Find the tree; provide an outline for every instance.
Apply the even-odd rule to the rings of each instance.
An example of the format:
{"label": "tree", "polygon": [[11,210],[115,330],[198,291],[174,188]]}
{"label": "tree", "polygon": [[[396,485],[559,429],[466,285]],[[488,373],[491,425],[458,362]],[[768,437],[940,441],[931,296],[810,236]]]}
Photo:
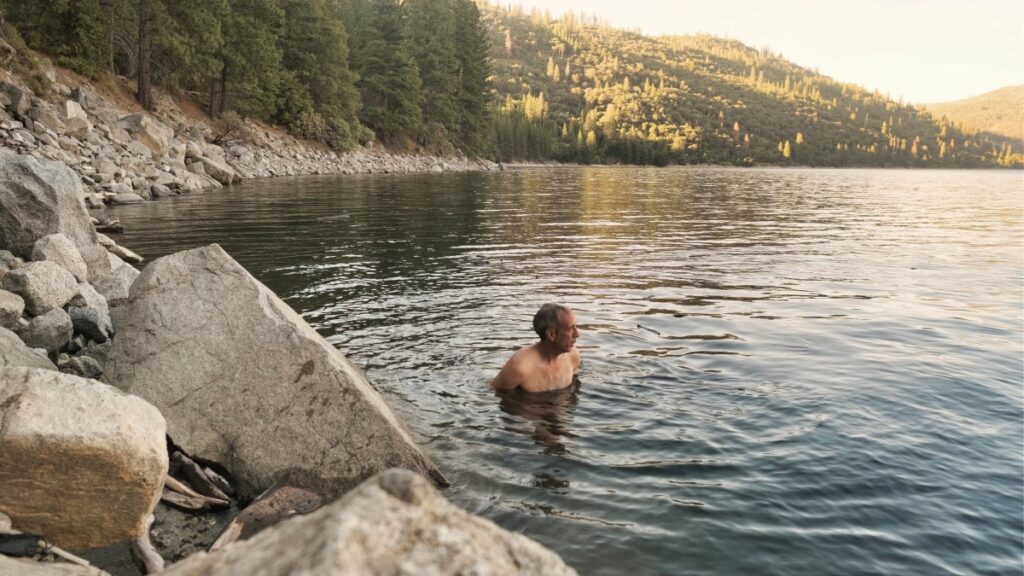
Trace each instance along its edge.
{"label": "tree", "polygon": [[423,123],[426,129],[422,142],[436,146],[448,144],[450,138],[457,137],[459,126],[459,95],[461,88],[458,79],[459,62],[456,56],[456,42],[454,6],[450,0],[407,0],[404,5],[407,15],[411,51],[417,65],[421,83]]}
{"label": "tree", "polygon": [[482,22],[476,3],[472,0],[454,0],[456,29],[456,52],[458,61],[459,97],[459,129],[457,143],[465,152],[472,154],[485,154],[490,141],[492,86],[491,80],[492,68],[489,54],[490,46],[487,37],[487,32]]}
{"label": "tree", "polygon": [[224,32],[224,41],[219,56],[219,76],[214,79],[210,99],[210,115],[216,117],[228,109],[233,109],[244,115],[251,115],[263,119],[269,119],[277,109],[277,99],[282,77],[282,54],[278,41],[282,31],[284,12],[275,0],[228,0],[229,9],[223,14],[221,28]]}
{"label": "tree", "polygon": [[359,94],[355,87],[355,76],[349,68],[348,37],[339,11],[326,0],[282,0],[285,17],[284,32],[281,39],[282,63],[288,74],[282,78],[282,89],[276,112],[276,118],[303,136],[319,139],[338,149],[345,149],[353,145],[360,129],[356,115],[359,105]]}
{"label": "tree", "polygon": [[388,144],[406,146],[422,127],[420,80],[415,61],[412,57],[405,32],[402,9],[397,0],[369,0],[366,42],[361,46],[356,63],[359,79],[357,83],[363,104],[359,114],[360,119],[375,132],[379,139]]}

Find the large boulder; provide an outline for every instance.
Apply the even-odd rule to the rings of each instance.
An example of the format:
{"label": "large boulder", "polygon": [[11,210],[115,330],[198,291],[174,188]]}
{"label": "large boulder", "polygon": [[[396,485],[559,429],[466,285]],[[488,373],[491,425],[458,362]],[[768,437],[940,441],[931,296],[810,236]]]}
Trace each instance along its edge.
{"label": "large boulder", "polygon": [[102,546],[138,537],[146,531],[146,521],[159,500],[168,466],[165,422],[159,411],[139,398],[128,395],[102,383],[52,371],[30,368],[0,368],[0,423],[0,510],[11,518],[16,529],[44,536],[47,540],[65,548],[80,549]]}
{"label": "large boulder", "polygon": [[72,318],[63,308],[54,308],[45,313],[33,318],[25,328],[19,330],[18,334],[27,346],[31,348],[42,348],[51,354],[55,354],[71,340],[74,332]]}
{"label": "large boulder", "polygon": [[464,575],[523,575],[552,576],[577,574],[554,553],[524,536],[504,530],[490,521],[470,514],[449,503],[422,477],[405,470],[391,470],[371,478],[340,500],[309,515],[290,519],[260,533],[249,540],[234,544],[214,553],[197,553],[161,573],[166,576],[223,576],[241,574],[252,576],[282,576],[290,574],[342,574],[355,576],[387,574]]}
{"label": "large boulder", "polygon": [[79,248],[97,243],[96,236],[83,201],[84,192],[78,175],[65,165],[56,161],[38,160],[31,156],[16,154],[8,150],[0,149],[0,246],[23,258],[30,258],[35,241],[50,234],[60,233],[66,236]]}
{"label": "large boulder", "polygon": [[30,262],[24,266],[6,273],[2,280],[3,288],[20,296],[24,299],[26,311],[32,315],[39,315],[51,309],[64,306],[78,291],[78,284],[73,275],[60,265],[50,261]]}
{"label": "large boulder", "polygon": [[226,162],[207,157],[203,157],[199,159],[204,169],[204,173],[224,185],[229,185],[239,178],[237,172],[229,165]]}
{"label": "large boulder", "polygon": [[85,282],[88,277],[88,268],[79,251],[69,239],[62,234],[51,234],[37,240],[33,248],[31,260],[36,261],[51,261],[70,271],[78,282]]}
{"label": "large boulder", "polygon": [[149,149],[157,157],[164,155],[170,145],[174,135],[172,129],[146,114],[139,113],[123,117],[117,125],[132,135]]}
{"label": "large boulder", "polygon": [[154,404],[165,414],[173,441],[195,457],[224,464],[237,479],[242,497],[255,495],[289,472],[291,485],[312,490],[330,498],[339,495],[374,473],[395,466],[431,474],[433,468],[406,429],[361,372],[278,297],[249,274],[216,244],[163,257],[151,263],[133,283],[129,300],[121,308],[114,322],[117,334],[105,368],[107,381]]}
{"label": "large boulder", "polygon": [[56,370],[57,368],[46,356],[31,349],[13,332],[4,328],[0,328],[0,370],[6,367],[29,367]]}

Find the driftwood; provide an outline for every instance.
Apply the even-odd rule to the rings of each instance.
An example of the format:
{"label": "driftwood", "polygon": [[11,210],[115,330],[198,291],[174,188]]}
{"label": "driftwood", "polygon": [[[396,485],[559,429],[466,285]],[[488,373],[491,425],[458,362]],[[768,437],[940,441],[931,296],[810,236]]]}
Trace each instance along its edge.
{"label": "driftwood", "polygon": [[165,565],[164,560],[157,551],[150,540],[150,530],[156,518],[151,514],[147,520],[146,528],[143,535],[131,542],[131,551],[133,559],[140,570],[144,574],[153,574],[162,571]]}
{"label": "driftwood", "polygon": [[[208,473],[193,460],[181,452],[175,452],[171,457],[172,471],[178,475],[183,477],[194,490],[202,495],[221,500],[227,501],[231,499],[210,477]],[[226,483],[218,474],[218,479]]]}
{"label": "driftwood", "polygon": [[165,477],[165,488],[160,499],[170,505],[186,511],[199,511],[228,506],[229,501],[225,499],[213,498],[198,493],[182,482],[169,475]]}
{"label": "driftwood", "polygon": [[264,529],[292,516],[311,512],[323,505],[320,496],[310,491],[290,486],[274,486],[262,494],[251,504],[236,516],[211,546],[210,551],[216,551],[237,540],[244,540]]}
{"label": "driftwood", "polygon": [[113,219],[109,220],[101,220],[95,227],[96,232],[111,233],[123,233],[126,227],[117,219]]}

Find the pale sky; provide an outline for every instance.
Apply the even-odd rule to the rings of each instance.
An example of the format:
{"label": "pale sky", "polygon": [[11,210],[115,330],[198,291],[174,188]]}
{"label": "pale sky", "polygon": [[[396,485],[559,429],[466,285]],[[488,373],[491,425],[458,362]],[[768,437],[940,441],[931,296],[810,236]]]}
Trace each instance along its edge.
{"label": "pale sky", "polygon": [[518,4],[550,10],[552,17],[569,10],[594,15],[617,28],[638,28],[646,34],[691,34],[701,32],[733,38],[758,49],[766,46],[798,65],[814,69],[839,81],[855,83],[913,103],[941,102],[962,99],[1009,85],[1024,84],[1024,0],[855,0],[851,2],[813,0],[491,0],[501,5]]}

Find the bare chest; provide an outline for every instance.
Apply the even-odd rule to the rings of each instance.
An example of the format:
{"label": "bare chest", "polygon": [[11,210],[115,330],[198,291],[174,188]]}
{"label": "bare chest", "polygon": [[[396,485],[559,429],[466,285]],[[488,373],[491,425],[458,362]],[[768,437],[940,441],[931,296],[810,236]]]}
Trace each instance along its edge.
{"label": "bare chest", "polygon": [[573,368],[571,360],[566,355],[550,364],[535,363],[528,372],[527,376],[522,385],[523,389],[529,392],[537,392],[561,389],[571,385],[573,378]]}

